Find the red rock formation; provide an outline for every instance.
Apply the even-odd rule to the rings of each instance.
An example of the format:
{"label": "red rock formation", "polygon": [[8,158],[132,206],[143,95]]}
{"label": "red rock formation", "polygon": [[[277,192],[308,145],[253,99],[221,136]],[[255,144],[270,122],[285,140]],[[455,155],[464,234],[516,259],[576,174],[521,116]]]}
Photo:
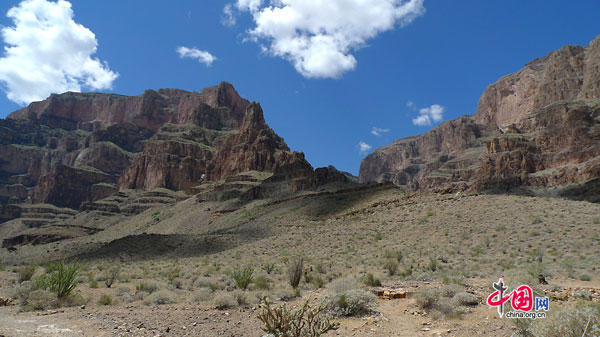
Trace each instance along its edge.
{"label": "red rock formation", "polygon": [[[49,203],[64,207],[79,208],[82,202],[91,202],[109,196],[119,189],[152,189],[161,187],[187,191],[204,181],[217,181],[248,171],[256,171],[274,173],[270,182],[295,181],[278,190],[295,191],[314,186],[330,176],[317,179],[312,168],[301,153],[291,152],[283,140],[266,124],[261,107],[240,97],[231,84],[223,83],[217,86],[205,89],[198,93],[174,89],[148,90],[142,96],[132,97],[109,94],[94,94],[70,93],[55,95],[10,114],[7,120],[0,120],[0,191],[1,203],[29,201],[35,203]],[[266,194],[256,191],[257,197]]]}
{"label": "red rock formation", "polygon": [[600,35],[586,47],[566,46],[528,64],[519,72],[505,76],[487,88],[480,99],[477,114],[446,122],[424,134],[396,141],[390,145],[377,149],[362,161],[359,177],[361,182],[382,181],[392,181],[398,185],[404,185],[411,189],[429,189],[447,191],[471,189],[509,191],[516,188],[541,187],[555,187],[554,193],[567,193],[571,197],[592,194],[574,191],[590,189],[600,177]]}

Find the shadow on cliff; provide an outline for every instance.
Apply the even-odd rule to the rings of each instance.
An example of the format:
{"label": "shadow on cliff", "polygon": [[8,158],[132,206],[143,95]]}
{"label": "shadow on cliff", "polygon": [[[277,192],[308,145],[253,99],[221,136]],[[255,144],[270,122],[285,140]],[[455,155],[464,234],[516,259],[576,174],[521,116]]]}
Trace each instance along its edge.
{"label": "shadow on cliff", "polygon": [[231,249],[241,245],[265,238],[269,235],[266,230],[253,228],[251,229],[237,229],[233,231],[204,234],[147,234],[129,235],[107,243],[99,244],[95,247],[89,247],[87,252],[77,255],[76,258],[83,260],[110,259],[118,259],[122,261],[132,261],[150,259],[161,257],[191,257],[212,254]]}

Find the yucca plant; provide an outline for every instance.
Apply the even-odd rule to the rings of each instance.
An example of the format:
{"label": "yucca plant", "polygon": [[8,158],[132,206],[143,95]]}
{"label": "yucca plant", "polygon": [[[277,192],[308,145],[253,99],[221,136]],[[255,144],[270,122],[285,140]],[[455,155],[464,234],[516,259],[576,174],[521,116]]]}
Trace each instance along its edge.
{"label": "yucca plant", "polygon": [[77,263],[65,264],[62,260],[55,265],[55,266],[51,272],[43,275],[36,279],[34,283],[35,287],[53,292],[60,299],[67,297],[76,287],[79,282],[78,273],[80,267]]}
{"label": "yucca plant", "polygon": [[253,269],[250,265],[240,270],[237,269],[233,271],[233,278],[236,284],[237,288],[245,290],[246,289],[247,289],[250,284],[253,280]]}

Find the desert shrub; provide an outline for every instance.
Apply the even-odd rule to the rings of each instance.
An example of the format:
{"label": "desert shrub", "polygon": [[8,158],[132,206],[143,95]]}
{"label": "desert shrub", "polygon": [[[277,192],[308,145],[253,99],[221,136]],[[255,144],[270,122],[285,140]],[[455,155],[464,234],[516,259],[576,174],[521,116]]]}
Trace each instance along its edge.
{"label": "desert shrub", "polygon": [[107,288],[111,288],[111,287],[114,282],[118,277],[120,272],[120,266],[113,266],[115,267],[107,268],[104,272],[105,274],[104,281]]}
{"label": "desert shrub", "polygon": [[215,306],[215,308],[220,309],[224,309],[234,307],[237,305],[237,301],[232,294],[226,292],[218,295],[213,299],[213,302]]}
{"label": "desert shrub", "polygon": [[432,257],[430,257],[430,260],[428,266],[427,264],[427,269],[428,269],[434,272],[439,268],[439,265],[436,259]]}
{"label": "desert shrub", "polygon": [[176,303],[176,295],[172,292],[166,289],[162,289],[151,293],[151,294],[144,298],[143,303],[146,305],[160,305],[167,304]]}
{"label": "desert shrub", "polygon": [[122,295],[126,293],[128,294],[130,290],[128,287],[119,287],[116,292],[116,295],[120,297]]}
{"label": "desert shrub", "polygon": [[208,278],[199,278],[194,282],[194,286],[198,287],[199,288],[207,288],[211,290],[213,292],[217,290],[222,289],[219,285]]}
{"label": "desert shrub", "polygon": [[192,300],[195,302],[204,302],[208,301],[212,299],[212,292],[210,289],[206,288],[199,288],[195,293]]}
{"label": "desert shrub", "polygon": [[325,306],[327,314],[333,317],[350,316],[358,316],[370,312],[375,303],[375,295],[362,289],[357,279],[351,277],[334,280],[328,287],[328,294],[321,299],[321,304]]}
{"label": "desert shrub", "polygon": [[559,309],[551,311],[546,319],[540,319],[531,324],[528,330],[534,337],[585,337],[600,336],[600,305],[594,304],[588,302],[577,306]]}
{"label": "desert shrub", "polygon": [[256,289],[267,290],[271,289],[270,288],[270,286],[269,279],[264,275],[258,275],[254,280],[254,285]]}
{"label": "desert shrub", "polygon": [[432,309],[439,299],[441,297],[438,289],[427,289],[429,290],[418,291],[415,295],[416,304],[422,309],[426,309],[427,310]]}
{"label": "desert shrub", "polygon": [[275,269],[275,263],[265,263],[263,266],[264,271],[268,274],[272,274]]}
{"label": "desert shrub", "polygon": [[397,273],[398,269],[398,263],[396,260],[388,259],[384,264],[384,269],[387,270],[389,276],[393,276]]}
{"label": "desert shrub", "polygon": [[591,281],[591,276],[588,274],[584,274],[586,273],[579,275],[579,279],[582,281]]}
{"label": "desert shrub", "polygon": [[461,292],[457,293],[453,296],[452,301],[455,306],[474,306],[478,305],[478,297],[473,294],[465,292]]}
{"label": "desert shrub", "polygon": [[386,250],[385,252],[385,256],[387,259],[391,259],[396,260],[399,262],[403,259],[403,255],[401,251],[399,250]]}
{"label": "desert shrub", "polygon": [[329,331],[338,329],[339,323],[330,321],[323,313],[327,309],[323,306],[312,307],[307,300],[302,307],[290,311],[285,304],[272,308],[267,300],[263,300],[262,309],[258,316],[263,324],[262,330],[271,335],[276,336],[299,337],[318,337]]}
{"label": "desert shrub", "polygon": [[17,273],[18,280],[19,284],[25,281],[30,281],[34,274],[35,274],[37,267],[33,265],[29,265],[31,266],[23,266],[16,268],[15,272]]}
{"label": "desert shrub", "polygon": [[149,281],[143,281],[136,286],[136,290],[140,291],[141,292],[146,292],[150,294],[156,291],[159,287],[157,283]]}
{"label": "desert shrub", "polygon": [[320,275],[312,275],[310,279],[310,283],[318,289],[323,288],[326,282]]}
{"label": "desert shrub", "polygon": [[347,277],[345,278],[340,278],[333,281],[329,284],[328,289],[328,293],[339,294],[352,290],[359,289],[362,287],[361,286],[357,279],[352,277]]}
{"label": "desert shrub", "polygon": [[236,290],[232,292],[233,297],[238,305],[244,305],[248,303],[248,297],[246,293],[244,291],[240,290]]}
{"label": "desert shrub", "polygon": [[276,296],[279,300],[284,301],[288,301],[297,297],[300,295],[298,290],[296,289],[289,289],[285,288],[278,291]]}
{"label": "desert shrub", "polygon": [[422,309],[430,311],[434,317],[445,318],[455,317],[461,313],[455,309],[462,305],[474,305],[478,304],[476,296],[463,291],[463,288],[457,285],[447,285],[441,288],[428,289],[417,292],[415,296],[416,304]]}
{"label": "desert shrub", "polygon": [[253,280],[253,268],[250,266],[246,266],[246,267],[240,270],[241,269],[236,269],[234,270],[232,275],[233,279],[235,282],[236,287],[243,290],[247,289],[250,284]]}
{"label": "desert shrub", "polygon": [[367,286],[372,287],[378,287],[382,285],[381,281],[377,278],[371,273],[367,273],[362,279],[363,283]]}
{"label": "desert shrub", "polygon": [[297,288],[301,280],[303,273],[304,260],[301,256],[289,262],[287,270],[287,274],[289,283],[294,289]]}
{"label": "desert shrub", "polygon": [[97,303],[100,305],[112,305],[113,303],[113,299],[110,295],[106,294],[102,294]]}
{"label": "desert shrub", "polygon": [[354,289],[345,292],[325,295],[321,300],[321,304],[326,307],[327,314],[334,317],[359,316],[370,312],[375,304],[375,295],[362,289]]}
{"label": "desert shrub", "polygon": [[60,299],[67,297],[76,287],[79,282],[78,274],[79,266],[77,263],[66,264],[66,266],[62,260],[56,266],[51,273],[46,273],[37,278],[34,282],[34,286],[37,288],[47,290],[53,292]]}
{"label": "desert shrub", "polygon": [[28,294],[26,301],[24,305],[25,310],[45,310],[51,308],[55,308],[59,306],[58,298],[55,293],[47,290],[41,289],[37,289]]}

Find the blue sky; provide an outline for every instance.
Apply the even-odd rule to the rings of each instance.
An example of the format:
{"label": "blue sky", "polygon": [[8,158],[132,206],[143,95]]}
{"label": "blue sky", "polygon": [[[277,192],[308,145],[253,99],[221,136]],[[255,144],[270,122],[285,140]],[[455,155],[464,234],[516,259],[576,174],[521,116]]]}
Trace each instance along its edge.
{"label": "blue sky", "polygon": [[[600,33],[600,1],[536,1],[490,0],[424,1],[421,9],[381,17],[391,20],[391,26],[373,24],[374,20],[351,27],[344,20],[333,35],[341,54],[320,49],[315,62],[309,62],[317,49],[290,51],[290,44],[274,45],[271,41],[288,42],[279,32],[290,26],[278,26],[271,21],[253,21],[266,18],[269,4],[253,0],[224,1],[204,0],[153,1],[149,0],[105,1],[72,0],[73,20],[94,33],[98,51],[90,57],[109,64],[97,63],[93,71],[105,71],[97,91],[139,96],[145,89],[176,88],[194,91],[226,81],[232,83],[244,98],[261,102],[267,122],[294,150],[303,151],[314,168],[331,164],[340,169],[357,174],[361,159],[369,152],[394,140],[424,132],[443,121],[475,112],[478,100],[485,87],[506,74],[517,71],[530,61],[564,45],[586,45]],[[292,6],[296,14],[318,13],[294,21],[298,30],[319,20],[319,12],[332,19],[322,25],[336,29],[335,21],[354,16],[360,23],[366,11],[343,5],[340,10],[350,11],[343,18],[310,8],[297,5],[297,0],[286,0],[278,6]],[[217,58],[209,65],[192,58],[181,58],[176,49],[181,46],[205,51]],[[7,86],[0,60],[0,79],[4,87],[0,100],[0,118],[21,107],[7,98]],[[21,2],[5,0],[0,3],[0,26],[7,28],[16,24],[4,14]],[[400,7],[402,2],[391,0],[374,0],[372,4]],[[224,9],[228,3],[236,23],[229,21]],[[39,55],[32,55],[36,62],[52,62]],[[414,123],[420,115],[428,116],[420,125]],[[373,148],[361,152],[361,141]],[[10,64],[22,64],[14,54]],[[350,0],[335,0],[342,4],[354,3]],[[379,136],[372,133],[374,127],[379,128]],[[306,0],[304,4],[320,2]],[[1,47],[8,46],[4,38]],[[111,79],[110,72],[119,76]]]}

